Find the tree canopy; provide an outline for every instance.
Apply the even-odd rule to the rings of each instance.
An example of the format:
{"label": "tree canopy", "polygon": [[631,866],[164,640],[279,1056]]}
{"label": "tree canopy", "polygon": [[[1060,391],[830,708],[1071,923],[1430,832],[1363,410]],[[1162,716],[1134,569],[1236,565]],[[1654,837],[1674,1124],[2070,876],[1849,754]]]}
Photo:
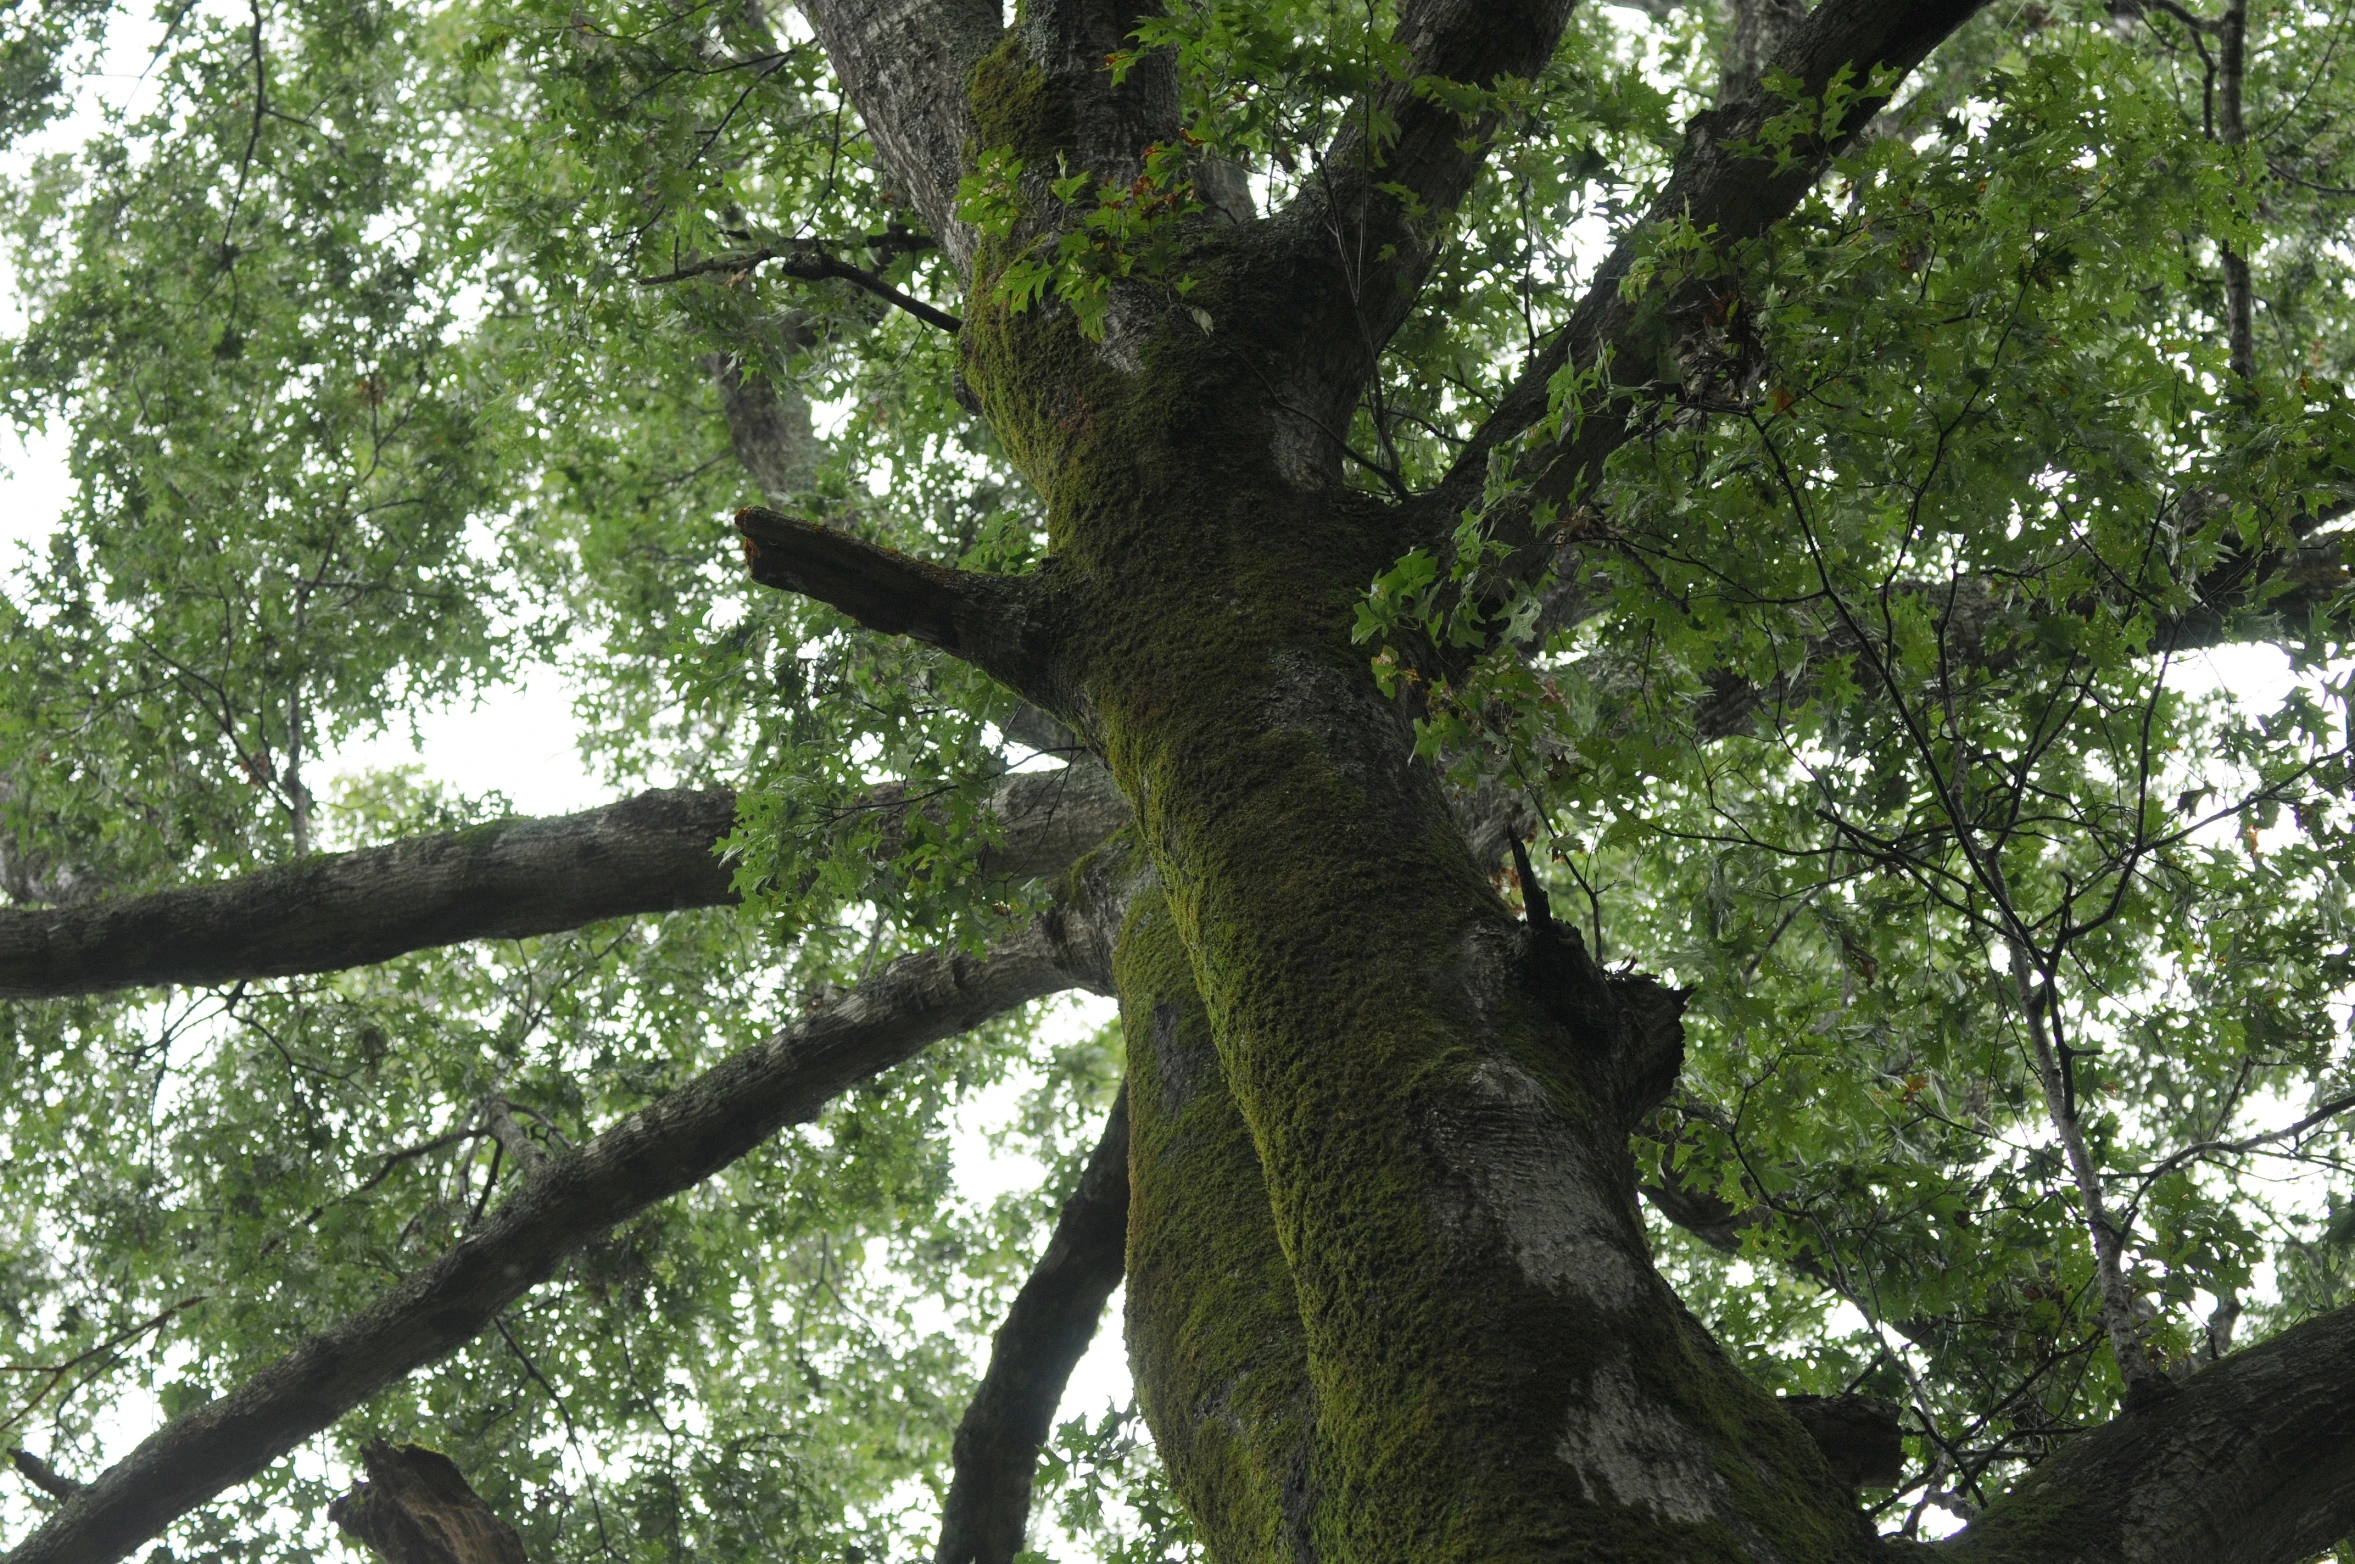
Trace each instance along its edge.
{"label": "tree canopy", "polygon": [[[917,0],[170,0],[151,18],[79,0],[0,16],[5,241],[20,316],[0,349],[6,416],[63,437],[72,502],[0,594],[0,1411],[25,1484],[0,1498],[10,1560],[338,1556],[328,1505],[390,1441],[441,1451],[541,1560],[965,1559],[1454,1558],[1425,1532],[1378,1530],[1413,1372],[1488,1387],[1458,1337],[1410,1318],[1424,1233],[1365,1193],[1463,1168],[1466,1209],[1574,1209],[1539,1173],[1564,1145],[1639,1195],[1648,1260],[1740,1374],[1814,1438],[1797,1456],[1733,1412],[1768,1488],[1828,1470],[1872,1531],[2046,1559],[2038,1472],[2132,1497],[2188,1407],[2319,1498],[2255,1497],[2231,1558],[2308,1560],[2355,1528],[2349,1436],[2314,1419],[2355,1392],[2355,1063],[2347,531],[2355,496],[2355,9],[2340,0],[1690,0],[1622,6]],[[540,820],[415,767],[350,768],[353,744],[554,672],[607,805]],[[1413,1054],[1370,972],[1469,993],[1506,1042],[1439,1048],[1397,1080],[1544,1081],[1536,1140],[1352,1081]],[[1719,1526],[1719,1497],[1679,1510],[1683,1433],[1614,1456],[1571,1414],[1561,1487],[1654,1515]],[[1141,1406],[1046,1428],[1123,1269]],[[1787,1557],[1804,1530],[1743,1497],[1700,1557]],[[1668,1557],[1576,1527],[1523,1547],[1472,1523],[1464,1557]],[[1035,1174],[1002,1199],[959,1186],[960,1132]],[[1609,1056],[1549,1076],[1524,1001]],[[1315,733],[1345,800],[1284,769],[1294,733]],[[1443,930],[1398,887],[1453,886],[1468,923]],[[132,58],[140,90],[92,96],[102,63]],[[1545,1249],[1505,1215],[1492,1249]],[[1612,1270],[1567,1238],[1563,1275]]]}

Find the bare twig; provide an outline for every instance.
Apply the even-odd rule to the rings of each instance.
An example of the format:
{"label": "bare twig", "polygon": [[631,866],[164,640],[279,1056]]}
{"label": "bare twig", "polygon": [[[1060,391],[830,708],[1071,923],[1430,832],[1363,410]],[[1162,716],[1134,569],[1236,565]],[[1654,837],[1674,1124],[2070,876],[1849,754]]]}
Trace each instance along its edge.
{"label": "bare twig", "polygon": [[954,335],[962,329],[962,319],[901,291],[875,273],[807,247],[779,248],[763,247],[692,263],[661,274],[642,276],[635,280],[642,286],[664,286],[708,275],[725,274],[732,279],[748,274],[765,263],[776,262],[783,274],[803,281],[840,280],[866,291],[937,329]]}

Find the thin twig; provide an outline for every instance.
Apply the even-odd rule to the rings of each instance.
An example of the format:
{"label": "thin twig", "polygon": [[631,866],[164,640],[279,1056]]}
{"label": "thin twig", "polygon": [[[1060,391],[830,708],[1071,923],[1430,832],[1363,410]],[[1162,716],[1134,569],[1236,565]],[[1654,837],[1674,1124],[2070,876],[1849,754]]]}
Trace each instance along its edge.
{"label": "thin twig", "polygon": [[785,274],[803,281],[844,280],[940,330],[952,334],[962,331],[962,319],[899,290],[875,273],[808,248],[781,249],[763,247],[685,265],[663,274],[643,276],[635,279],[640,286],[662,286],[714,274],[743,275],[768,262],[777,261]]}

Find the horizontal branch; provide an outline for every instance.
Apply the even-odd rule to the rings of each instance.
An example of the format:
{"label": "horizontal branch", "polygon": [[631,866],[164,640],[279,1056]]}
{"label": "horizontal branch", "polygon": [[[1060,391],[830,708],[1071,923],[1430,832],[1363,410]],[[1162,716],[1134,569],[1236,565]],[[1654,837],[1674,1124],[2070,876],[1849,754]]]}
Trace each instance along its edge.
{"label": "horizontal branch", "polygon": [[1016,1297],[995,1339],[988,1368],[954,1437],[954,1478],[945,1506],[934,1564],[1010,1564],[1024,1547],[1036,1464],[1073,1369],[1096,1333],[1107,1300],[1123,1275],[1128,1212],[1128,1120],[1125,1084],[1075,1191],[1067,1201],[1039,1263]]}
{"label": "horizontal branch", "polygon": [[1017,692],[1053,710],[1045,622],[1049,577],[993,575],[957,570],[859,539],[845,531],[754,506],[737,511],[735,522],[750,575],[758,583],[827,603],[868,629],[921,641],[971,664]]}
{"label": "horizontal branch", "polygon": [[980,957],[941,949],[903,956],[839,999],[620,1122],[575,1151],[552,1158],[440,1260],[408,1275],[364,1309],[300,1343],[229,1394],[173,1419],[71,1498],[0,1564],[112,1564],[212,1497],[254,1475],[386,1386],[464,1345],[503,1309],[551,1275],[572,1251],[650,1206],[713,1175],[786,1126],[809,1121],[838,1094],[945,1039],[1034,999],[1094,980],[1089,908],[1052,910]]}
{"label": "horizontal branch", "polygon": [[2341,1308],[2231,1355],[2100,1428],[2077,1436],[1984,1511],[1963,1533],[1924,1556],[1967,1564],[2303,1564],[2355,1531],[2355,1350],[2355,1308]]}
{"label": "horizontal branch", "polygon": [[731,870],[713,852],[734,822],[735,796],[728,792],[654,791],[599,809],[554,818],[514,819],[353,852],[318,856],[213,884],[53,909],[0,911],[0,997],[27,998],[163,984],[195,985],[331,970],[383,961],[411,951],[473,939],[524,937],[625,915],[713,905],[730,899]]}
{"label": "horizontal branch", "polygon": [[[2193,584],[2192,605],[2154,625],[2150,652],[2177,655],[2229,644],[2301,640],[2313,616],[2331,607],[2355,582],[2348,533],[2315,536],[2256,565],[2240,556]],[[1901,584],[1892,591],[1924,608],[1955,672],[2003,672],[2032,643],[2024,632],[2001,638],[1993,634],[2006,612],[2013,583],[1973,577],[1946,584]],[[1835,626],[1796,659],[1800,672],[1764,686],[1729,676],[1708,681],[1709,693],[1693,711],[1695,736],[1705,743],[1749,730],[1760,711],[1804,698],[1815,673],[1833,659],[1862,649],[1845,626]]]}
{"label": "horizontal branch", "polygon": [[714,274],[741,276],[768,262],[778,262],[777,271],[803,281],[841,280],[889,303],[930,326],[953,335],[962,330],[962,319],[900,290],[875,273],[816,250],[803,247],[780,249],[762,246],[749,251],[715,257],[664,273],[635,278],[640,286],[662,286]]}
{"label": "horizontal branch", "polygon": [[[214,884],[54,909],[0,910],[0,998],[34,998],[164,984],[196,986],[349,968],[455,942],[546,934],[618,917],[732,903],[731,870],[714,849],[734,824],[736,797],[729,791],[659,791],[567,817],[509,820],[347,853],[319,856]],[[1058,873],[1124,823],[1129,811],[1101,765],[1089,759],[1058,771],[1010,775],[990,801],[1003,835],[981,858],[984,876],[1017,880]],[[871,806],[886,814],[883,850],[890,853],[909,806],[902,786],[876,788]]]}

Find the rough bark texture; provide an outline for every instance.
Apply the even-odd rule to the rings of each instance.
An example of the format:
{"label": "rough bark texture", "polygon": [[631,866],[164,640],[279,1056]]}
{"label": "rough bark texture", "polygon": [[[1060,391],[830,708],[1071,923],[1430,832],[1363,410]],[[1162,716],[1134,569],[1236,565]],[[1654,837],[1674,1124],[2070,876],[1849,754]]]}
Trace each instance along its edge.
{"label": "rough bark texture", "polygon": [[[1050,540],[1081,602],[1118,606],[1066,628],[1060,653],[1084,699],[1062,713],[1098,741],[1138,814],[1238,1117],[1263,1172],[1273,1231],[1295,1292],[1316,1430],[1304,1472],[1219,1432],[1230,1421],[1268,1433],[1307,1417],[1219,1412],[1223,1383],[1265,1347],[1265,1321],[1150,1288],[1147,1256],[1208,1241],[1197,1221],[1166,1237],[1150,1221],[1148,1080],[1138,1074],[1132,1342],[1166,1457],[1224,1559],[1278,1544],[1351,1560],[1720,1557],[1838,1559],[1871,1546],[1843,1491],[1799,1426],[1737,1373],[1652,1272],[1634,1207],[1618,1066],[1639,1027],[1618,994],[1551,940],[1543,953],[1497,898],[1348,633],[1356,596],[1398,549],[1388,512],[1364,497],[1295,484],[1260,389],[1200,330],[1167,329],[1139,345],[1135,369],[1102,358],[1051,312],[1013,313],[983,296],[962,333],[969,382],[1050,503]],[[984,144],[1020,140],[1056,123],[1047,81],[1008,44],[975,77]],[[1215,318],[1262,302],[1249,254],[1194,294]],[[1240,1174],[1159,1185],[1240,1209]],[[1139,1329],[1149,1296],[1178,1300]],[[1002,259],[985,246],[977,278]]]}
{"label": "rough bark texture", "polygon": [[416,1444],[395,1446],[376,1440],[362,1450],[367,1480],[329,1505],[328,1516],[349,1538],[373,1551],[384,1564],[529,1564],[518,1533],[484,1503],[448,1456]]}
{"label": "rough bark texture", "polygon": [[1086,960],[1085,912],[1056,911],[981,958],[941,951],[904,956],[852,992],[542,1167],[439,1261],[404,1278],[365,1309],[305,1340],[230,1393],[173,1420],[75,1495],[7,1557],[7,1564],[112,1564],[216,1493],[251,1476],[385,1385],[461,1346],[585,1242],[650,1205],[707,1178],[787,1125],[806,1121],[842,1090],[1019,1004],[1075,985],[1063,958],[1076,945]]}
{"label": "rough bark texture", "polygon": [[1163,1462],[1215,1559],[1309,1564],[1319,1556],[1312,1534],[1315,1406],[1297,1300],[1250,1134],[1228,1093],[1188,955],[1158,889],[1139,896],[1124,929],[1117,972],[1130,1071],[1132,1208],[1129,1227],[1125,1333],[1137,1392]]}
{"label": "rough bark texture", "polygon": [[[341,969],[464,940],[542,935],[614,917],[732,903],[731,870],[714,849],[735,823],[734,793],[649,792],[617,805],[565,817],[511,820],[349,853],[322,856],[214,884],[59,909],[0,911],[0,998],[32,998],[160,984],[195,985]],[[1003,836],[980,863],[984,875],[1017,880],[1058,873],[1124,823],[1129,810],[1101,766],[1090,760],[1062,770],[1009,776],[990,801]],[[871,805],[886,814],[885,852],[908,806],[901,788],[878,788]]]}
{"label": "rough bark texture", "polygon": [[945,1505],[934,1564],[1010,1564],[1025,1542],[1036,1463],[1071,1373],[1096,1333],[1106,1302],[1122,1278],[1129,1197],[1129,1120],[1124,1087],[1075,1191],[1064,1204],[1045,1251],[995,1336],[988,1368],[954,1437],[954,1478]]}
{"label": "rough bark texture", "polygon": [[1955,1564],[2302,1564],[2350,1535],[2355,1515],[2355,1309],[2340,1309],[2226,1358],[2138,1408],[2064,1446],[1937,1553]]}
{"label": "rough bark texture", "polygon": [[994,45],[1003,29],[1002,11],[993,0],[803,0],[802,7],[854,106],[923,223],[962,273],[968,270],[977,235],[955,215],[955,192],[974,142],[974,125],[966,106],[965,83],[973,64]]}

